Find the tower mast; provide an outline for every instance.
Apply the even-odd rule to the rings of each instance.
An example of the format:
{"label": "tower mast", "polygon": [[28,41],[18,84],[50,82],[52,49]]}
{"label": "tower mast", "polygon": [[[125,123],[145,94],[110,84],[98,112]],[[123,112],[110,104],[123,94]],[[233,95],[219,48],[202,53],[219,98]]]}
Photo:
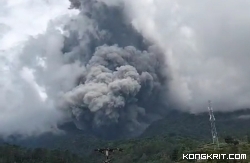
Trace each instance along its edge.
{"label": "tower mast", "polygon": [[213,113],[213,109],[211,105],[211,101],[209,99],[208,104],[208,109],[210,118],[211,128],[212,138],[214,147],[217,147],[215,146],[219,147],[219,144],[218,137],[215,125],[215,118]]}

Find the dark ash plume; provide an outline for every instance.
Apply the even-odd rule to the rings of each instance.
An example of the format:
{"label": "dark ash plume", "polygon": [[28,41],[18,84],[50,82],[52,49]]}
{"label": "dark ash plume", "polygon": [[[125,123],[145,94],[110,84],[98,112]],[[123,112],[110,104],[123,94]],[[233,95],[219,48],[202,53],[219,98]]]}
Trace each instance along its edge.
{"label": "dark ash plume", "polygon": [[[96,49],[96,51],[88,63],[80,84],[71,91],[66,93],[64,96],[66,107],[72,107],[73,113],[79,121],[83,120],[84,125],[88,124],[88,129],[90,128],[95,132],[105,132],[100,135],[107,134],[122,133],[128,135],[122,132],[132,133],[141,132],[151,120],[149,115],[159,112],[158,106],[150,105],[158,100],[157,94],[160,95],[164,82],[158,77],[160,69],[159,64],[163,64],[157,53],[151,52],[142,52],[137,50],[131,46],[123,48],[119,48],[118,46],[110,46],[104,45]],[[115,131],[109,127],[112,125],[118,128]],[[117,132],[118,129],[122,131]]]}
{"label": "dark ash plume", "polygon": [[95,27],[95,31],[83,33],[83,39],[79,39],[77,33],[80,33],[80,27],[78,31],[71,31],[70,36],[65,40],[64,53],[68,53],[73,60],[77,58],[81,59],[86,68],[84,72],[78,81],[79,85],[63,95],[63,106],[72,110],[72,114],[75,118],[75,122],[78,127],[84,130],[95,134],[105,138],[115,138],[139,135],[159,114],[163,107],[161,105],[161,98],[165,91],[166,77],[164,58],[162,54],[158,52],[156,47],[149,46],[140,34],[136,32],[130,23],[123,15],[123,11],[121,7],[109,7],[99,1],[92,4],[90,2],[87,6],[83,6],[81,14],[85,18],[90,19]]}

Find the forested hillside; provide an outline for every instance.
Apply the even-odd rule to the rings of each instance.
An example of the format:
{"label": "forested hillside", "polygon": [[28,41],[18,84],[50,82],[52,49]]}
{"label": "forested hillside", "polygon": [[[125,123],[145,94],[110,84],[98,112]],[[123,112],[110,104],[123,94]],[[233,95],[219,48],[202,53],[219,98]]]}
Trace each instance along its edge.
{"label": "forested hillside", "polygon": [[[198,146],[199,142],[192,140],[179,137],[155,137],[151,138],[118,141],[114,141],[98,144],[97,142],[94,146],[105,147],[118,147],[124,150],[121,152],[117,152],[113,154],[113,163],[126,163],[130,162],[141,163],[157,163],[155,162],[163,163],[172,162],[171,159],[172,150],[176,148],[180,148],[184,149],[189,150],[193,149]],[[34,149],[27,149],[16,146],[10,145],[5,145],[0,147],[0,163],[8,163],[12,162],[21,163],[78,163],[95,163],[102,162],[105,157],[99,153],[95,152],[93,147],[90,152],[83,147],[78,147],[77,155],[72,153],[67,150],[51,150],[38,148]]]}
{"label": "forested hillside", "polygon": [[49,150],[40,148],[34,149],[27,149],[23,148],[13,145],[6,145],[8,144],[0,146],[0,162],[3,163],[82,163],[85,161],[84,160],[75,154],[70,153],[69,151]]}
{"label": "forested hillside", "polygon": [[[163,163],[174,162],[179,157],[181,153],[198,149],[207,149],[202,147],[211,141],[210,124],[208,120],[209,116],[207,114],[195,115],[174,111],[169,113],[164,119],[157,121],[144,132],[140,137],[131,139],[111,140],[102,140],[93,136],[84,134],[82,131],[76,129],[74,125],[68,124],[62,127],[66,132],[66,134],[60,136],[50,135],[51,134],[44,135],[39,138],[32,138],[20,141],[12,139],[12,142],[27,147],[32,147],[32,149],[21,148],[16,146],[11,146],[5,145],[1,147],[1,159],[3,163],[13,160],[17,163],[21,161],[28,163],[42,163],[48,161],[51,163],[57,163],[58,160],[60,163],[67,162],[76,163],[80,161],[84,163],[96,163],[101,162],[105,157],[99,153],[92,151],[96,148],[116,147],[123,148],[123,152],[116,152],[113,156],[113,163],[126,163],[130,162],[139,163]],[[248,115],[249,109],[230,113],[216,113],[219,138],[220,142],[224,142],[224,138],[228,135],[233,136],[243,142],[248,142],[246,137],[250,130],[248,128],[249,120],[245,118],[241,115]],[[242,146],[240,143],[239,148],[250,149],[248,145]],[[34,149],[41,146],[44,149]],[[203,148],[198,148],[200,146]]]}
{"label": "forested hillside", "polygon": [[[186,136],[194,138],[194,139],[209,140],[211,139],[210,125],[208,113],[204,113],[196,115],[195,114],[191,114],[174,110],[170,111],[166,117],[156,122],[149,126],[146,130],[140,137],[148,137],[158,135],[177,135],[186,137]],[[250,109],[242,109],[242,110],[230,112],[215,112],[216,123],[216,127],[218,132],[219,137],[223,137],[228,135],[237,136],[247,135],[250,130],[249,126],[250,122],[250,118],[248,118],[250,114]]]}
{"label": "forested hillside", "polygon": [[[206,160],[200,161],[204,163],[208,162],[219,163],[234,163],[238,162],[242,163],[246,163],[250,161],[249,154],[250,156],[250,141],[249,137],[242,138],[242,140],[236,139],[231,138],[233,137],[227,137],[223,139],[220,139],[220,148],[214,150],[214,146],[201,141],[180,137],[156,137],[140,139],[136,139],[123,141],[115,141],[107,142],[103,144],[95,144],[104,147],[118,147],[123,149],[123,151],[113,153],[112,157],[113,163],[168,163],[181,162],[179,163],[195,162],[195,160],[182,160],[182,154],[189,154],[187,153],[196,154],[194,153],[208,154],[217,153],[228,154],[232,153],[247,154],[247,160]],[[105,158],[105,157],[92,149],[91,153],[86,153],[83,148],[78,150],[78,155],[74,154],[67,150],[51,150],[39,148],[33,149],[22,148],[17,146],[11,145],[4,145],[0,147],[0,163],[8,163],[12,162],[19,163],[97,163],[101,163]]]}

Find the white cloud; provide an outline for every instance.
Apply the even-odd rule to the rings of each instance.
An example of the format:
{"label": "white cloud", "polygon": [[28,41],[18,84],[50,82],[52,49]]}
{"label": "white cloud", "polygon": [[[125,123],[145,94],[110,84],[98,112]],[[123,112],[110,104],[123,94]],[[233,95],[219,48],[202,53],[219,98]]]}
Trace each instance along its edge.
{"label": "white cloud", "polygon": [[[59,1],[55,0],[4,0],[0,2],[0,76],[1,74],[0,83],[0,135],[7,136],[14,133],[25,135],[32,135],[52,130],[51,126],[54,126],[64,116],[59,111],[55,109],[55,105],[53,99],[47,99],[48,96],[44,89],[35,81],[31,67],[24,67],[27,65],[22,65],[22,60],[18,59],[26,56],[22,54],[23,48],[27,44],[26,42],[31,37],[37,37],[37,35],[45,32],[50,24],[59,25],[65,23],[57,18],[63,15],[67,21],[67,18],[78,13],[76,10],[68,10],[70,3],[66,0]],[[55,45],[55,48],[62,45],[62,42],[55,42],[49,45]],[[29,54],[31,59],[36,54]],[[33,49],[33,52],[37,51],[39,54],[39,49]],[[49,46],[46,47],[49,51]],[[58,41],[63,40],[59,38]],[[56,46],[57,43],[61,45]],[[18,66],[24,66],[23,68]]]}
{"label": "white cloud", "polygon": [[171,101],[177,104],[181,104],[181,108],[193,111],[206,111],[206,106],[209,99],[213,101],[216,109],[221,110],[229,110],[250,107],[250,79],[249,72],[250,68],[249,63],[250,57],[249,52],[250,34],[250,1],[240,0],[236,1],[232,0],[219,1],[215,0],[204,0],[200,1],[196,0],[147,0],[124,0],[127,5],[127,12],[136,27],[143,35],[157,43],[165,52],[167,62],[173,78],[169,85]]}

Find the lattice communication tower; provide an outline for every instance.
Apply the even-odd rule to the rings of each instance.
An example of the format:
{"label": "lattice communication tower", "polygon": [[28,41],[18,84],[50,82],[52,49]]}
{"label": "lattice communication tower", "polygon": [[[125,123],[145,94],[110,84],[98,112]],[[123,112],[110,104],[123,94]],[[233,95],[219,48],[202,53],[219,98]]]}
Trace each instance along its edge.
{"label": "lattice communication tower", "polygon": [[219,142],[217,133],[215,125],[215,118],[213,112],[213,110],[210,99],[208,102],[208,108],[210,117],[211,129],[213,144],[219,148]]}

